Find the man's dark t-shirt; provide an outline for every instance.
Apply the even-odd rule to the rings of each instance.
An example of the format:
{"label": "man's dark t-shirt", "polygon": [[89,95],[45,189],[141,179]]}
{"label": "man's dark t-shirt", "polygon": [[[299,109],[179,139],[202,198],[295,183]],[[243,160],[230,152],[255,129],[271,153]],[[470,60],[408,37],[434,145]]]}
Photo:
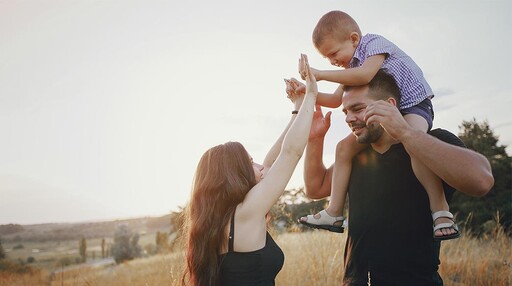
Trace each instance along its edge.
{"label": "man's dark t-shirt", "polygon": [[[349,201],[349,222],[348,237],[345,249],[345,270],[344,285],[366,285],[370,276],[371,285],[442,285],[442,281],[436,282],[438,263],[439,243],[434,243],[431,213],[427,193],[412,171],[410,158],[402,144],[394,144],[383,154],[376,152],[370,147],[354,158],[348,191]],[[428,133],[441,140],[454,145],[465,146],[458,137],[445,130],[435,129]],[[454,189],[444,184],[447,200],[451,199]]]}

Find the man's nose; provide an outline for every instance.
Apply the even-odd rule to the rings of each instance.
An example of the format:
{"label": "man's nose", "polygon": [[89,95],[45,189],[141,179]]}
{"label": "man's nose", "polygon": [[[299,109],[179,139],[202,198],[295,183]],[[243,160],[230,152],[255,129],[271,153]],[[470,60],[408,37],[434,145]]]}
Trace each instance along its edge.
{"label": "man's nose", "polygon": [[332,58],[329,59],[329,60],[332,66],[333,65],[337,65],[337,63],[336,59]]}
{"label": "man's nose", "polygon": [[355,121],[355,117],[350,113],[347,113],[346,116],[345,120],[347,124],[348,123]]}

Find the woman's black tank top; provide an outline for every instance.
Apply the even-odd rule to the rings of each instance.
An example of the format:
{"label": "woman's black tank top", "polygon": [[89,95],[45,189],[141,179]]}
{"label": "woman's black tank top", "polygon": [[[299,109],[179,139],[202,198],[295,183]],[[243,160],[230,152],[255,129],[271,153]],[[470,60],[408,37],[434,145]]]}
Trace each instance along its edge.
{"label": "woman's black tank top", "polygon": [[236,252],[233,250],[234,238],[234,212],[231,220],[228,245],[228,252],[220,256],[220,281],[222,286],[233,286],[237,285],[252,286],[266,286],[275,285],[275,278],[282,267],[284,263],[284,254],[267,231],[266,236],[266,242],[264,247],[258,250],[249,252]]}

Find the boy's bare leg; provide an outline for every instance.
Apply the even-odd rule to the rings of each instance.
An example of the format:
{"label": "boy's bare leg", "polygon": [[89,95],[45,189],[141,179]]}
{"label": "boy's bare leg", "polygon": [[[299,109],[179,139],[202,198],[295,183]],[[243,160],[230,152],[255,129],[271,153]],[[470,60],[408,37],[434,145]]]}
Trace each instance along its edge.
{"label": "boy's bare leg", "polygon": [[[411,156],[411,160],[412,168],[416,176],[425,189],[429,198],[430,208],[432,213],[440,211],[449,211],[449,206],[446,200],[442,183],[442,181],[439,177],[413,156]],[[415,114],[407,114],[403,116],[407,122],[413,127],[426,132],[428,128],[428,125],[424,118]],[[440,237],[448,235],[455,234],[456,230],[449,228],[442,228],[434,233],[435,237]],[[450,223],[454,222],[450,218],[444,217],[440,217],[434,222],[436,226],[442,223]]]}
{"label": "boy's bare leg", "polygon": [[[336,154],[333,172],[329,205],[325,210],[330,217],[339,217],[343,215],[343,211],[346,200],[346,197],[348,185],[352,167],[352,159],[368,145],[357,143],[355,136],[353,134],[349,134],[348,136],[339,142],[336,147]],[[317,219],[321,218],[320,212],[312,216]],[[302,217],[300,221],[307,221],[307,217]],[[340,227],[343,221],[335,221]]]}
{"label": "boy's bare leg", "polygon": [[352,161],[355,156],[364,149],[368,145],[357,143],[354,134],[349,134],[348,136],[339,142],[336,147],[336,154],[333,172],[331,188],[331,194],[329,204],[326,210],[329,215],[334,216],[342,216],[346,200],[348,185],[352,168]]}

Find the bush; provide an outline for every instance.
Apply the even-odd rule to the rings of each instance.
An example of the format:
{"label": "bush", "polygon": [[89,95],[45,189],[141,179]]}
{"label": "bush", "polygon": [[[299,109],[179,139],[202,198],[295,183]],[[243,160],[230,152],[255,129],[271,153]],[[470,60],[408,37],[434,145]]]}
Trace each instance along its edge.
{"label": "bush", "polygon": [[0,272],[8,272],[12,273],[23,274],[27,273],[30,274],[35,272],[36,270],[30,266],[25,265],[4,259],[5,260],[0,260]]}
{"label": "bush", "polygon": [[130,260],[141,255],[142,251],[141,247],[138,244],[139,236],[136,232],[135,234],[125,225],[119,226],[114,234],[114,242],[112,246],[112,254],[117,264],[127,260]]}
{"label": "bush", "polygon": [[144,246],[144,250],[147,255],[153,255],[157,253],[157,246],[155,244],[149,243]]}
{"label": "bush", "polygon": [[[73,259],[69,257],[62,257],[56,262],[56,266],[61,267],[65,267],[73,264]],[[81,259],[78,257],[74,259],[76,260],[75,261],[78,259],[79,260]]]}

